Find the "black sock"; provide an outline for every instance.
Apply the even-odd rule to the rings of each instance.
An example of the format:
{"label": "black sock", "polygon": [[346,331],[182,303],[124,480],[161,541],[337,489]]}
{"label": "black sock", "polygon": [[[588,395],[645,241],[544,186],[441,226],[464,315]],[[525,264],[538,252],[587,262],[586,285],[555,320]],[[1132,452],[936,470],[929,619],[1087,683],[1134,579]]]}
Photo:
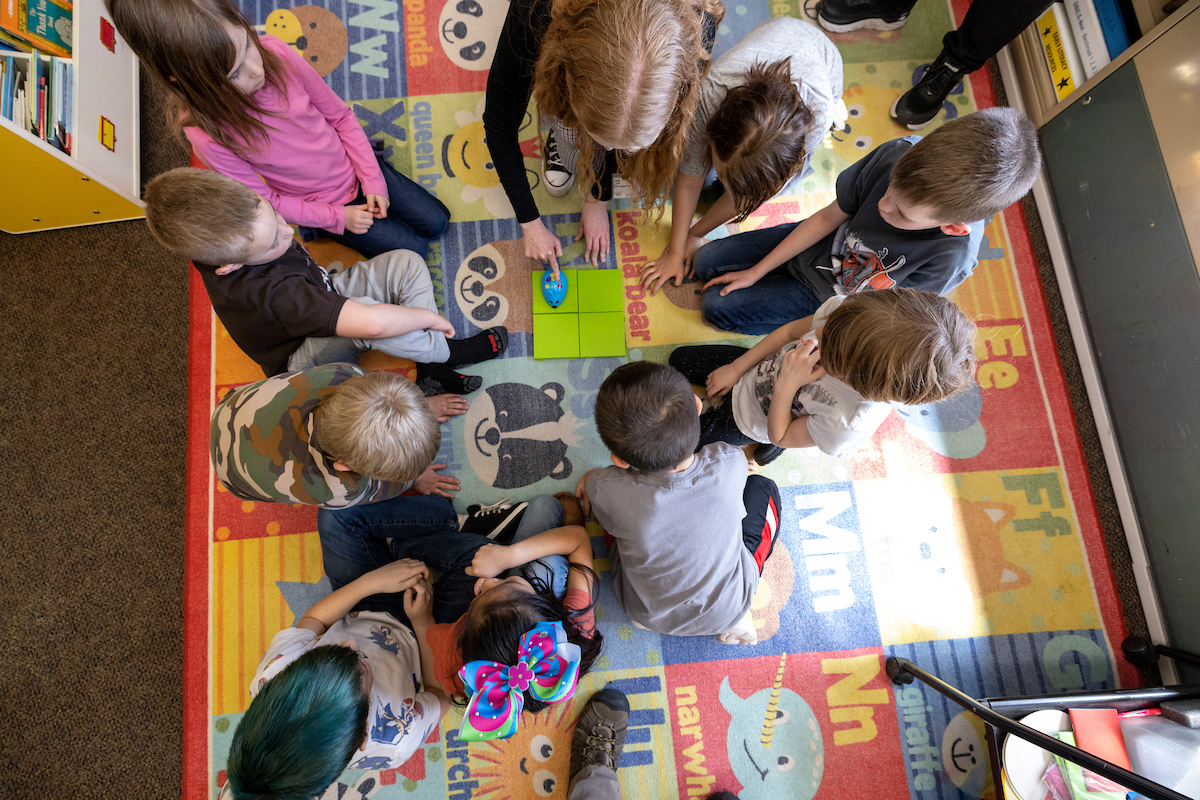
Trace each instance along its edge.
{"label": "black sock", "polygon": [[482,378],[458,373],[444,364],[422,364],[418,363],[416,384],[427,397],[446,393],[457,394],[468,394],[477,390],[482,386]]}
{"label": "black sock", "polygon": [[474,336],[461,340],[452,338],[446,340],[449,347],[449,357],[445,363],[447,367],[455,368],[478,363],[495,358],[505,352],[508,339],[507,329],[501,325],[486,330]]}

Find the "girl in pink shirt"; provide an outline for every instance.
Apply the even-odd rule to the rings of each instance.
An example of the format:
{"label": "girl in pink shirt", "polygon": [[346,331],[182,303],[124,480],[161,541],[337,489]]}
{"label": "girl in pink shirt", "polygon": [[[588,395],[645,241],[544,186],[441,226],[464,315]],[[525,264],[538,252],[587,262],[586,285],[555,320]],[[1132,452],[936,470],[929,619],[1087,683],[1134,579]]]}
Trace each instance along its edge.
{"label": "girl in pink shirt", "polygon": [[369,258],[396,249],[408,249],[426,257],[429,241],[442,236],[449,222],[449,210],[435,197],[396,170],[372,148],[352,110],[325,83],[315,70],[285,43],[270,35],[259,37],[229,0],[108,0],[115,25],[148,70],[162,81],[171,95],[170,122],[186,136],[197,156],[210,168],[241,181],[263,196],[289,223],[319,229]]}

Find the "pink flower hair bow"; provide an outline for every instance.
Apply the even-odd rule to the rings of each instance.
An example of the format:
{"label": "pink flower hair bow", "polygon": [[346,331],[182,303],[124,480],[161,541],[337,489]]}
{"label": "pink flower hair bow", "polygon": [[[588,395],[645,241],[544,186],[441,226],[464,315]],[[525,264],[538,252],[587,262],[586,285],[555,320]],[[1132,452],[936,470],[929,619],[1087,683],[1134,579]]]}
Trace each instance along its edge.
{"label": "pink flower hair bow", "polygon": [[581,652],[578,646],[567,641],[566,631],[560,622],[541,622],[520,638],[517,664],[510,666],[484,660],[471,661],[458,671],[470,698],[458,737],[466,742],[508,738],[516,732],[525,692],[542,701],[552,703],[569,699],[574,693],[578,678]]}

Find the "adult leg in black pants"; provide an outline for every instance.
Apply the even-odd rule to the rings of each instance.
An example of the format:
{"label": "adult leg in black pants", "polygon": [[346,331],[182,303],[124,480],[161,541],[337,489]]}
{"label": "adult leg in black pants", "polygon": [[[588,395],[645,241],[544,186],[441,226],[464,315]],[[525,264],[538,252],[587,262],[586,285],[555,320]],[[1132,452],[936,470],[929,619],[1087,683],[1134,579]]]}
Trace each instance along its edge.
{"label": "adult leg in black pants", "polygon": [[[669,358],[669,365],[682,372],[691,384],[704,386],[710,373],[718,368],[729,364],[748,351],[746,348],[729,345],[696,345],[676,348]],[[721,404],[702,414],[700,418],[700,438],[697,449],[711,443],[720,441],[739,446],[756,443],[739,429],[733,416],[732,403],[727,395]],[[756,463],[765,466],[780,456],[785,449],[769,444],[758,443],[754,456]]]}
{"label": "adult leg in black pants", "polygon": [[[923,129],[935,119],[948,95],[966,75],[978,69],[1033,22],[1050,5],[1046,0],[973,0],[960,27],[945,34],[941,52],[914,87],[899,97],[892,107],[891,116],[911,130]],[[822,0],[817,9],[819,24],[828,31],[841,32],[864,28],[889,30],[902,26],[917,0]]]}

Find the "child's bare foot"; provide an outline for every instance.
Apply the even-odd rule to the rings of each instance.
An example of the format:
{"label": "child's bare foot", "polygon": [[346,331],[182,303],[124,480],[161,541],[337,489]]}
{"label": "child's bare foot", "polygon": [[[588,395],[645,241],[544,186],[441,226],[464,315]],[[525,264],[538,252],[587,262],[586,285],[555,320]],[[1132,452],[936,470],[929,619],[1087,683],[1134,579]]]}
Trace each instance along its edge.
{"label": "child's bare foot", "polygon": [[554,495],[563,507],[564,511],[564,525],[583,525],[585,518],[581,503],[575,495],[569,492],[561,492]]}
{"label": "child's bare foot", "polygon": [[431,410],[440,424],[446,422],[453,416],[465,414],[469,407],[467,401],[459,395],[455,394],[444,393],[426,398]]}

